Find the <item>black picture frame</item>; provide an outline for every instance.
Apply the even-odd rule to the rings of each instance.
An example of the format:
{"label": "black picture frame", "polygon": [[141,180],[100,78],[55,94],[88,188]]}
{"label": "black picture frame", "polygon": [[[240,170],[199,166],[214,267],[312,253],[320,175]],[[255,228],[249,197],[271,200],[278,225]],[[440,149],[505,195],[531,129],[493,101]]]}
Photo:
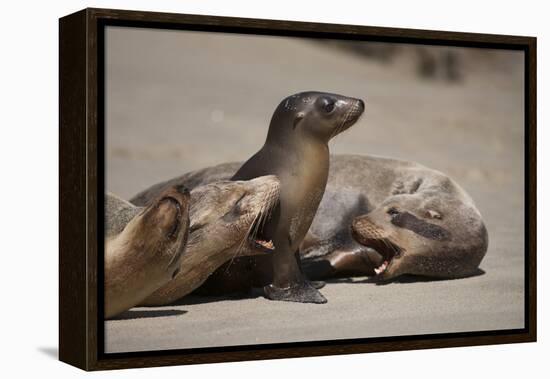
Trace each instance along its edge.
{"label": "black picture frame", "polygon": [[[61,18],[59,22],[59,124],[60,132],[59,167],[60,241],[59,263],[59,357],[61,361],[86,370],[96,370],[250,360],[343,354],[527,342],[536,342],[536,38],[528,37],[358,26],[163,13],[89,8]],[[103,298],[102,255],[104,176],[104,121],[103,96],[104,28],[110,25],[200,31],[390,42],[519,50],[525,53],[525,288],[525,329],[346,340],[160,351],[104,354],[103,349]]]}

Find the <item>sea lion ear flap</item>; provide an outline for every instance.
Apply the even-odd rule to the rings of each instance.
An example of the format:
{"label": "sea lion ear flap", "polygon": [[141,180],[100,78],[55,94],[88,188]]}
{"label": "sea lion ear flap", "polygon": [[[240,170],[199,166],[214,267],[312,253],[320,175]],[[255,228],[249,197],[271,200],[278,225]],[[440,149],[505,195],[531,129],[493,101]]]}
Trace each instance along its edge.
{"label": "sea lion ear flap", "polygon": [[428,210],[427,212],[427,216],[433,219],[441,219],[441,214],[436,211],[432,210]]}
{"label": "sea lion ear flap", "polygon": [[305,117],[305,113],[303,112],[298,112],[296,116],[293,123],[293,129],[295,129],[299,122]]}

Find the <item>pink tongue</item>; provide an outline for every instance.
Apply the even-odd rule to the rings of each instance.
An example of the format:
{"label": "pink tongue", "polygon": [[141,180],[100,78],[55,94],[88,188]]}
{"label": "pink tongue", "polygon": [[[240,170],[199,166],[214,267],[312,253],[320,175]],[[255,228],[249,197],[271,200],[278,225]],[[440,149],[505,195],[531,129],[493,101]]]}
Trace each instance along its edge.
{"label": "pink tongue", "polygon": [[258,240],[257,239],[257,243],[258,243],[263,246],[267,248],[268,248],[272,249],[274,246],[272,241]]}

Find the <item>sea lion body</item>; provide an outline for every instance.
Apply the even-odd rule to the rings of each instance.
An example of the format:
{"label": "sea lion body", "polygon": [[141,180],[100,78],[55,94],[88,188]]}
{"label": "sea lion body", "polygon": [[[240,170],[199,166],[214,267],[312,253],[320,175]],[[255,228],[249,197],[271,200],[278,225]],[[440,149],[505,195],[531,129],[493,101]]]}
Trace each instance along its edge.
{"label": "sea lion body", "polygon": [[183,189],[170,188],[145,208],[137,207],[111,193],[105,195],[105,228],[104,281],[104,316],[109,319],[138,304],[171,279],[177,271],[187,241],[189,221],[188,213],[189,203],[189,193]]}
{"label": "sea lion body", "polygon": [[404,274],[444,278],[457,278],[475,274],[488,248],[488,234],[481,215],[470,196],[453,180],[444,174],[416,163],[379,157],[345,155],[333,157],[331,164],[332,168],[325,196],[310,230],[316,241],[302,251],[304,269],[312,279],[360,275],[374,276],[378,279],[387,281]]}
{"label": "sea lion body", "polygon": [[309,283],[304,278],[300,269],[298,250],[312,222],[324,192],[329,172],[329,153],[328,142],[334,136],[354,124],[363,112],[365,104],[360,100],[339,95],[317,92],[304,92],[289,97],[283,100],[274,112],[264,146],[253,156],[241,166],[232,179],[237,180],[248,180],[264,175],[276,175],[281,183],[279,203],[263,229],[263,234],[274,243],[275,249],[272,259],[272,274],[264,274],[266,281],[271,278],[271,283],[264,288],[265,294],[269,299],[302,302],[323,303],[327,300]]}

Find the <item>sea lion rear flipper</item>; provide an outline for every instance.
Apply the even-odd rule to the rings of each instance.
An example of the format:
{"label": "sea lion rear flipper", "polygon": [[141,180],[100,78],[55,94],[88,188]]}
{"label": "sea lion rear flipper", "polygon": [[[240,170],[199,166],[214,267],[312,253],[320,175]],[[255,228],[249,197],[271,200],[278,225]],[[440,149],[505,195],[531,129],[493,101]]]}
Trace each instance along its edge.
{"label": "sea lion rear flipper", "polygon": [[365,248],[366,249],[349,249],[351,250],[339,249],[335,250],[324,256],[303,260],[302,265],[305,276],[310,279],[324,279],[340,277],[365,276],[370,276],[375,274],[374,269],[381,264],[379,254],[373,250]]}

